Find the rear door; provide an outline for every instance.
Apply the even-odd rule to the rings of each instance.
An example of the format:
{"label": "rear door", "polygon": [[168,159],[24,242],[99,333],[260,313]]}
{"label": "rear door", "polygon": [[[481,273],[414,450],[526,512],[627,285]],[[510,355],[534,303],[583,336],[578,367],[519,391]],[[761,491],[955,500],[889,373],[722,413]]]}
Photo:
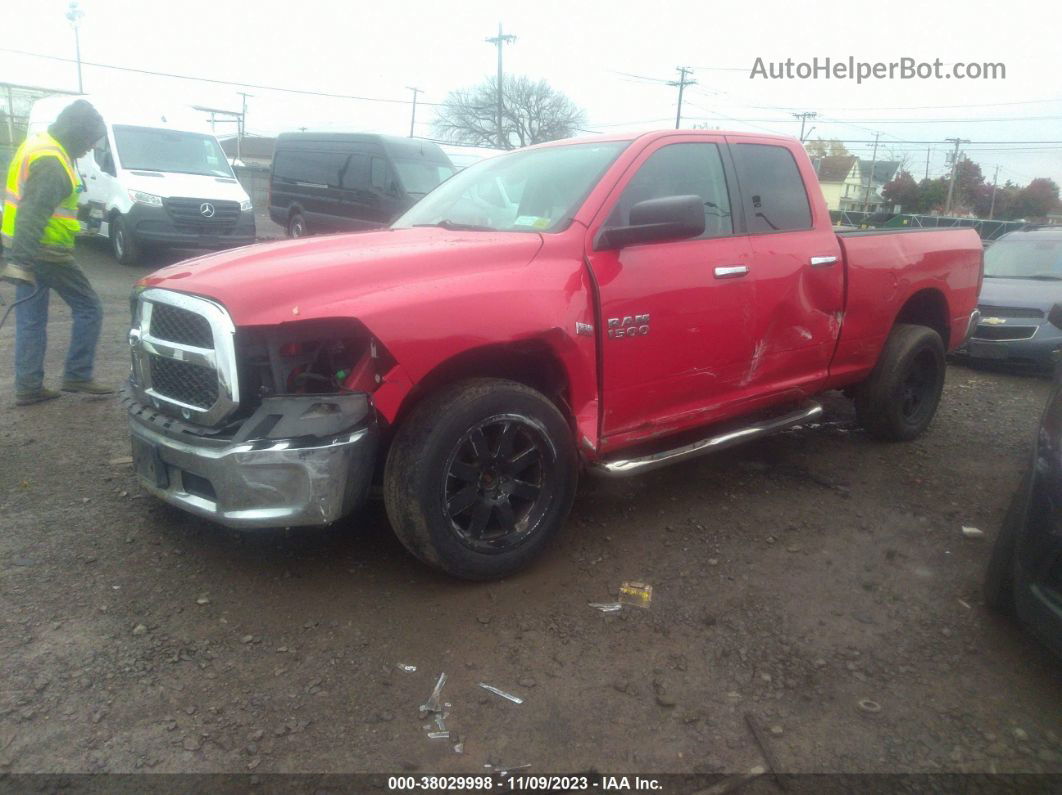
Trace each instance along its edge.
{"label": "rear door", "polygon": [[812,394],[826,377],[840,331],[844,301],[845,275],[840,245],[831,226],[821,194],[810,198],[805,185],[819,186],[806,158],[797,159],[790,148],[775,139],[752,139],[729,137],[752,253],[749,261],[750,275],[756,286],[753,358],[746,385],[763,396],[785,391]]}
{"label": "rear door", "polygon": [[[751,254],[748,240],[732,212],[731,186],[733,177],[722,136],[675,136],[656,140],[643,151],[622,178],[589,230],[588,258],[599,288],[602,313],[603,396],[602,431],[605,446],[709,422],[716,410],[733,399],[752,352],[751,338],[754,298],[746,268]],[[704,200],[706,231],[700,238],[634,245],[617,250],[594,251],[591,243],[599,229],[627,225],[631,206],[645,199],[696,194]]]}

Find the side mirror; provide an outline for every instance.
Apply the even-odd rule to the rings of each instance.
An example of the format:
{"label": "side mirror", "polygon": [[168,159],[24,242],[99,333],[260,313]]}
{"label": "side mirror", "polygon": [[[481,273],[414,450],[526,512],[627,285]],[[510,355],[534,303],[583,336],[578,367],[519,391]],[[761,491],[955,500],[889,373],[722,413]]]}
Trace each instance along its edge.
{"label": "side mirror", "polygon": [[615,227],[601,230],[594,243],[594,250],[616,249],[637,244],[691,238],[704,234],[705,228],[704,200],[698,195],[685,195],[664,197],[642,201],[634,205],[630,211],[630,225],[623,227]]}
{"label": "side mirror", "polygon": [[1062,330],[1062,304],[1055,304],[1048,313],[1048,320],[1052,325],[1061,330]]}
{"label": "side mirror", "polygon": [[112,176],[116,176],[116,169],[114,163],[113,155],[108,151],[103,158],[103,162],[101,165],[101,170]]}

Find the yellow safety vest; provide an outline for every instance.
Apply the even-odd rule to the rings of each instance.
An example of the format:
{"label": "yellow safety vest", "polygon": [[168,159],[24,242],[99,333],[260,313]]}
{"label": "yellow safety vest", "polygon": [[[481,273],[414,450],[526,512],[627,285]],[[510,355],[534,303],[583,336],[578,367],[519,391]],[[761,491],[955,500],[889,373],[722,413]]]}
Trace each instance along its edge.
{"label": "yellow safety vest", "polygon": [[41,246],[38,255],[40,259],[62,261],[69,260],[80,225],[77,219],[78,201],[81,181],[70,157],[58,140],[44,131],[25,140],[15,153],[8,170],[3,210],[2,237],[5,249],[13,245],[17,224],[18,207],[33,163],[43,157],[57,157],[70,179],[72,187],[71,193],[59,204],[46,224],[39,241]]}

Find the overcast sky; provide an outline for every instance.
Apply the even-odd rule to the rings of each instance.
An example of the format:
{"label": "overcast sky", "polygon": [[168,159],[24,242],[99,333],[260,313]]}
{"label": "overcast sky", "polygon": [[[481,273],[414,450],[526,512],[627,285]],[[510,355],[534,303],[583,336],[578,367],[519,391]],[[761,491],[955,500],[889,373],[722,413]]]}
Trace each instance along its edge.
{"label": "overcast sky", "polygon": [[[1057,2],[1025,0],[871,4],[761,0],[751,2],[611,0],[504,2],[497,0],[414,1],[262,0],[82,0],[81,55],[84,61],[256,84],[407,101],[416,85],[424,102],[441,102],[450,90],[476,84],[496,69],[496,51],[483,39],[496,34],[499,21],[518,39],[505,47],[505,71],[545,79],[587,111],[587,130],[649,129],[674,126],[677,91],[664,82],[677,79],[676,66],[693,66],[697,86],[687,90],[683,124],[798,135],[800,124],[789,114],[800,110],[817,111],[812,137],[847,139],[850,151],[870,159],[873,134],[881,132],[879,158],[907,156],[916,178],[924,176],[928,148],[930,177],[946,173],[944,138],[972,139],[965,149],[990,178],[998,164],[1000,183],[1049,176],[1062,185],[1062,6]],[[301,127],[336,126],[405,135],[409,130],[409,104],[314,98],[260,89],[244,89],[255,95],[248,100],[248,131],[265,134]],[[749,78],[754,61],[809,60],[814,57],[889,62],[908,56],[924,61],[1004,63],[1006,80],[966,80],[768,80]],[[239,109],[239,87],[131,74],[85,65],[85,91]],[[72,59],[75,37],[64,17],[68,0],[24,0],[4,15],[1,46]],[[0,81],[76,90],[75,65],[0,51]],[[433,107],[418,106],[417,134],[430,136]],[[1006,146],[1008,142],[1056,142]]]}

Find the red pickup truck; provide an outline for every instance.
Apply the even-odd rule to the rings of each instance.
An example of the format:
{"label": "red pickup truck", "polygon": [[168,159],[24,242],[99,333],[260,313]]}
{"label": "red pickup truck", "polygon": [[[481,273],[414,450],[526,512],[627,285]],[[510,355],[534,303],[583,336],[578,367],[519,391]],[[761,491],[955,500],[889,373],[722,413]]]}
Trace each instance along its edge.
{"label": "red pickup truck", "polygon": [[813,398],[824,390],[847,389],[868,432],[881,439],[912,439],[930,424],[942,391],[946,352],[965,342],[982,279],[980,241],[971,229],[835,233],[811,163],[797,140],[758,134],[670,131],[555,142],[489,159],[450,178],[387,229],[246,247],[171,265],[140,281],[133,298],[132,373],[126,392],[137,473],[148,491],[197,515],[237,528],[329,524],[357,508],[374,484],[381,486],[390,522],[404,545],[421,560],[463,578],[503,577],[527,563],[564,523],[581,470],[626,477],[810,420],[822,411]]}

